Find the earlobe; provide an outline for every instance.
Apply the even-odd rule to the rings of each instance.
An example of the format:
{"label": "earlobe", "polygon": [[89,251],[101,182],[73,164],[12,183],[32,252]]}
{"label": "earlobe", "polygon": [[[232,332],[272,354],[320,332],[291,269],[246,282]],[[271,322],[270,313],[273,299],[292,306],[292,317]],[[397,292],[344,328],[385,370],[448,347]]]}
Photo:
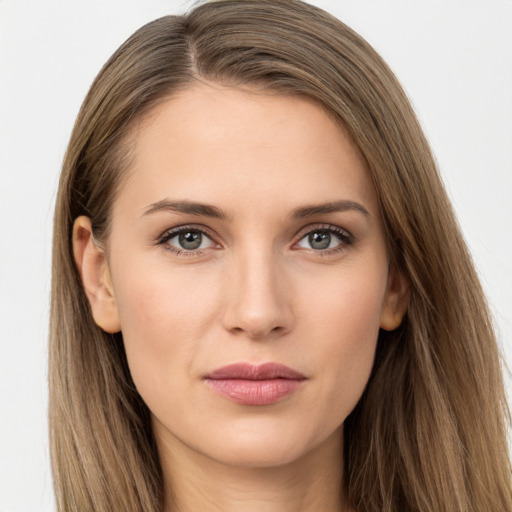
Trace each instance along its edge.
{"label": "earlobe", "polygon": [[95,323],[106,332],[111,333],[119,332],[121,329],[116,301],[105,251],[97,245],[93,236],[91,222],[87,216],[80,216],[74,222],[72,239],[74,258],[85,292],[90,304]]}
{"label": "earlobe", "polygon": [[382,308],[380,322],[380,327],[385,330],[390,331],[397,329],[400,325],[407,309],[409,298],[409,280],[405,274],[393,265],[389,270],[386,294]]}

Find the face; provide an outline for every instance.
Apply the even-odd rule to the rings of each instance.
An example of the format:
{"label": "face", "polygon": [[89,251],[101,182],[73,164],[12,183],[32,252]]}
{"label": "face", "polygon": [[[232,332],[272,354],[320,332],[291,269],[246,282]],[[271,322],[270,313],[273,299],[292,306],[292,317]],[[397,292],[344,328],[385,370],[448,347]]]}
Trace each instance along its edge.
{"label": "face", "polygon": [[130,370],[137,389],[153,415],[155,433],[159,444],[184,448],[226,464],[261,466],[287,464],[314,450],[339,442],[342,424],[360,398],[372,368],[379,327],[392,328],[399,317],[403,283],[394,271],[390,271],[376,193],[363,158],[349,138],[314,101],[200,84],[173,97],[161,105],[135,130],[134,160],[113,207],[111,234],[107,244],[104,272],[97,285],[105,290],[91,301],[96,321],[108,331],[122,330]]}

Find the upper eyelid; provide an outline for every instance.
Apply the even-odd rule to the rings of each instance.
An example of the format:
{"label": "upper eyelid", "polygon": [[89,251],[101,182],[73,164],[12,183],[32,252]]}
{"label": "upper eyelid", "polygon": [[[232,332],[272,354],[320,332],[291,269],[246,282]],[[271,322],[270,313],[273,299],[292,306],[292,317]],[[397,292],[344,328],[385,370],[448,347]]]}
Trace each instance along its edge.
{"label": "upper eyelid", "polygon": [[303,228],[297,232],[294,236],[297,242],[303,239],[307,235],[316,230],[322,230],[329,231],[333,233],[338,235],[343,234],[348,238],[352,239],[354,238],[351,232],[344,228],[331,224],[319,223],[315,225],[310,225]]}
{"label": "upper eyelid", "polygon": [[200,232],[215,241],[215,236],[210,229],[201,225],[197,225],[192,224],[188,225],[184,225],[171,228],[167,229],[156,239],[159,240],[169,239],[187,230],[195,230]]}

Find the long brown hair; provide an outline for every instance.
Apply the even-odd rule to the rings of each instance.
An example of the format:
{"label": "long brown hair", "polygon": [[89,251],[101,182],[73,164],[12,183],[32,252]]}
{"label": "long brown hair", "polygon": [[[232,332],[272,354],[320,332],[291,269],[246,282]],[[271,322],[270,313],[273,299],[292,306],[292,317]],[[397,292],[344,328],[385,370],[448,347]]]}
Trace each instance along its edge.
{"label": "long brown hair", "polygon": [[497,346],[482,290],[435,165],[434,159],[409,102],[392,72],[368,43],[341,22],[318,8],[296,0],[219,0],[200,5],[184,16],[166,16],[142,27],[117,50],[97,76],[80,110],[64,161],[57,200],[54,228],[52,297],[50,343],[50,422],[52,463],[58,511],[158,512],[162,506],[162,475],[147,408],[136,391],[127,366],[121,333],[111,336],[95,325],[73,258],[71,239],[73,220],[80,215],[90,216],[98,240],[108,237],[110,209],[130,157],[128,141],[132,124],[176,91],[202,79],[233,85],[251,84],[279,94],[307,96],[317,101],[349,132],[367,160],[379,199],[391,257],[410,280],[410,300],[406,318],[398,330],[380,333],[373,373],[360,401],[345,423],[344,485],[350,504],[358,511],[504,512],[512,510],[512,475],[506,440],[508,415]]}

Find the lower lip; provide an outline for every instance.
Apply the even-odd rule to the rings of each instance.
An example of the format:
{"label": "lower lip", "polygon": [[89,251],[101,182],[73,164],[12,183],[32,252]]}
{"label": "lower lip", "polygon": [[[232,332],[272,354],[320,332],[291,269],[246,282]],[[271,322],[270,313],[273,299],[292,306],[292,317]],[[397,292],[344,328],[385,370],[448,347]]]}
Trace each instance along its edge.
{"label": "lower lip", "polygon": [[234,379],[206,379],[206,383],[216,392],[234,402],[246,405],[269,405],[275,403],[288,396],[296,392],[304,381],[300,379],[292,379],[276,378],[278,379],[260,380]]}

